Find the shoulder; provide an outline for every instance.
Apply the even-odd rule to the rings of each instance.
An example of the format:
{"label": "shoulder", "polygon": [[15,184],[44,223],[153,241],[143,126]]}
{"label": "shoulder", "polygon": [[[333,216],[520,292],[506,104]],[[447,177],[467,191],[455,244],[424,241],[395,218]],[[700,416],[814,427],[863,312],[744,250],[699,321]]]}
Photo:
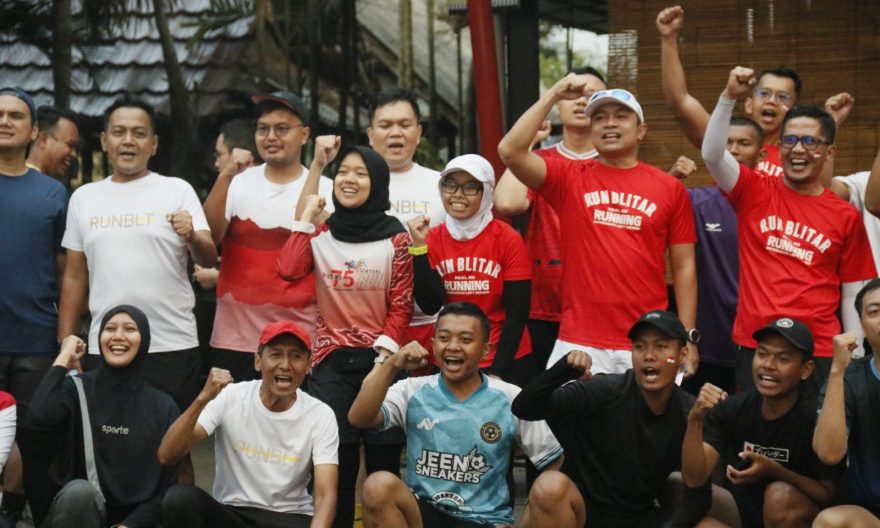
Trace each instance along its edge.
{"label": "shoulder", "polygon": [[63,184],[55,179],[33,168],[29,168],[27,177],[29,177],[32,185],[37,188],[43,189],[55,193],[66,194],[66,190]]}
{"label": "shoulder", "polygon": [[324,422],[328,420],[335,421],[335,416],[331,407],[322,401],[310,395],[301,389],[297,389],[297,401],[302,403],[303,407],[303,413],[313,418],[314,422]]}
{"label": "shoulder", "polygon": [[440,177],[440,172],[418,164],[414,163],[412,171],[412,174],[422,179],[429,179],[436,182]]}
{"label": "shoulder", "polygon": [[705,203],[720,202],[726,202],[720,190],[717,186],[711,185],[713,186],[697,187],[693,187],[686,189],[691,199],[694,206],[701,205]]}
{"label": "shoulder", "polygon": [[145,178],[150,178],[149,184],[154,185],[160,185],[174,191],[179,193],[184,192],[195,192],[191,184],[185,180],[181,178],[173,176],[166,176],[155,173],[151,173]]}
{"label": "shoulder", "polygon": [[502,395],[506,398],[508,402],[512,402],[521,391],[522,389],[519,387],[510,383],[494,378],[488,376],[488,391]]}
{"label": "shoulder", "polygon": [[241,190],[242,189],[252,189],[254,182],[264,177],[265,164],[256,166],[249,167],[234,177],[233,177],[229,187],[231,193],[233,189]]}

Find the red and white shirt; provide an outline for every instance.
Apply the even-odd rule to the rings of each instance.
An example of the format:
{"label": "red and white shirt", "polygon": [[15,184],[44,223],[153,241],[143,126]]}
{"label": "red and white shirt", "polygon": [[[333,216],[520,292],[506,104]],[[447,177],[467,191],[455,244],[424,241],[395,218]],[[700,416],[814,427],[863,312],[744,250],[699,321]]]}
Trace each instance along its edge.
{"label": "red and white shirt", "polygon": [[[490,320],[490,342],[493,346],[492,351],[480,363],[480,368],[490,367],[495,357],[495,347],[498,343],[506,315],[503,299],[504,281],[530,280],[531,270],[524,242],[514,228],[494,218],[478,236],[466,241],[459,241],[453,238],[444,224],[431,229],[426,239],[430,266],[440,274],[446,294],[446,304],[463,301],[468,301],[480,307]],[[513,358],[517,359],[531,353],[529,331],[524,328],[519,346]]]}
{"label": "red and white shirt", "polygon": [[383,347],[394,353],[398,350],[413,313],[412,287],[413,283],[412,256],[407,252],[412,239],[407,232],[398,233],[389,239],[362,243],[343,242],[333,238],[326,223],[316,230],[312,224],[295,222],[290,237],[280,252],[276,265],[279,275],[286,280],[297,280],[308,275],[314,270],[317,298],[317,321],[316,336],[312,348],[311,365],[315,366],[333,351],[341,347],[364,348]]}
{"label": "red and white shirt", "polygon": [[598,159],[575,161],[559,158],[546,159],[547,176],[538,193],[549,201],[560,217],[563,263],[563,307],[559,340],[592,347],[625,350],[631,347],[626,333],[639,316],[651,310],[668,308],[668,297],[665,276],[665,252],[670,245],[695,243],[696,238],[693,214],[685,187],[679,180],[655,167],[642,163],[630,169],[618,169],[602,164]]}
{"label": "red and white shirt", "polygon": [[[559,219],[549,202],[533,190],[528,189],[528,199],[530,203],[528,225],[525,236],[525,241],[532,267],[530,319],[559,322],[562,309],[562,251],[560,247],[560,224]],[[544,159],[559,158],[579,161],[595,158],[598,153],[594,150],[581,154],[571,151],[560,142],[552,146],[534,151]]]}
{"label": "red and white shirt", "polygon": [[764,144],[762,148],[765,153],[765,159],[759,163],[755,170],[759,175],[766,176],[783,177],[783,170],[779,153],[779,145]]}
{"label": "red and white shirt", "polygon": [[751,335],[772,320],[784,315],[802,321],[810,328],[814,336],[816,357],[832,356],[832,337],[840,333],[840,324],[835,313],[840,302],[840,286],[842,282],[854,282],[876,277],[876,270],[864,225],[855,208],[826,189],[818,197],[799,194],[785,185],[783,178],[766,178],[741,164],[738,182],[727,196],[738,216],[740,275],[739,302],[732,337],[738,345],[755,348],[756,344]]}

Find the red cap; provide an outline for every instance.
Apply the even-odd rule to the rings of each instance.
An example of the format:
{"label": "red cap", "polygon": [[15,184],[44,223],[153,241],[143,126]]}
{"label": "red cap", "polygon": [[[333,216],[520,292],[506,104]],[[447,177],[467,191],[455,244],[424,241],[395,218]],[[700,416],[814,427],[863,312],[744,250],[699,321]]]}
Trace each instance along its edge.
{"label": "red cap", "polygon": [[283,334],[291,334],[302,342],[305,346],[307,350],[310,350],[310,340],[309,333],[301,327],[292,321],[276,321],[266,325],[262,331],[260,338],[260,346],[265,345],[275,338]]}

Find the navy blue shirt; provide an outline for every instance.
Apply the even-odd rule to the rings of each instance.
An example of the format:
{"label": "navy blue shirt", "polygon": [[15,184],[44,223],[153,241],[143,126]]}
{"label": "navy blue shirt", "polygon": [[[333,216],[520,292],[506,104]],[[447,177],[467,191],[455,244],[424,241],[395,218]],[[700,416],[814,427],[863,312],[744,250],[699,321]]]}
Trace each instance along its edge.
{"label": "navy blue shirt", "polygon": [[56,274],[56,255],[62,251],[61,244],[66,218],[67,192],[61,183],[33,169],[21,176],[0,175],[0,355],[54,355],[57,351],[56,339],[58,286]]}
{"label": "navy blue shirt", "polygon": [[702,333],[699,349],[701,361],[722,366],[734,366],[737,348],[732,339],[732,330],[738,299],[738,261],[737,220],[735,212],[717,186],[688,189],[692,204],[696,227],[697,240],[695,256],[698,290],[696,326]]}

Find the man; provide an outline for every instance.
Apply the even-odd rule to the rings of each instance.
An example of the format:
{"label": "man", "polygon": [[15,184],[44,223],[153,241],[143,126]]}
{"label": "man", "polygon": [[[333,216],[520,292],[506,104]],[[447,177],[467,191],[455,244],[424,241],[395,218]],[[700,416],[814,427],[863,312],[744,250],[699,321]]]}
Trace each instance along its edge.
{"label": "man", "polygon": [[[725,467],[729,490],[735,501],[735,508],[730,507],[729,496],[718,500],[716,520],[730,526],[769,527],[809,526],[821,507],[833,501],[835,469],[822,464],[810,447],[815,422],[815,394],[803,384],[813,373],[813,339],[809,328],[799,321],[784,316],[753,333],[757,345],[752,371],[756,388],[728,398],[726,392],[711,384],[704,385],[688,418],[688,428],[682,448],[683,478],[688,486],[698,486],[708,481],[719,459]],[[727,500],[726,508],[719,503]]]}
{"label": "man", "polygon": [[[812,525],[817,528],[880,528],[880,423],[880,356],[876,353],[863,359],[854,359],[853,352],[858,346],[856,334],[848,333],[834,337],[834,356],[828,381],[825,388],[812,445],[820,460],[827,464],[838,464],[847,456],[845,495],[847,504],[830,508],[821,512]],[[865,338],[865,349],[880,350],[880,279],[873,279],[856,296],[855,307],[860,318]]]}
{"label": "man", "polygon": [[31,146],[27,161],[30,166],[57,180],[69,189],[71,173],[76,167],[78,146],[80,137],[74,115],[67,111],[59,110],[50,106],[42,106],[37,109],[37,122],[38,134],[36,139]]}
{"label": "man", "polygon": [[[422,133],[420,109],[415,94],[409,90],[401,88],[391,88],[377,93],[368,110],[369,126],[367,130],[370,146],[384,158],[390,169],[389,195],[391,206],[390,215],[397,217],[406,228],[410,219],[418,217],[430,228],[442,223],[446,217],[439,191],[439,172],[420,165],[412,159],[419,145]],[[416,303],[409,329],[409,339],[416,339],[429,351],[435,317],[424,313]]]}
{"label": "man", "polygon": [[[308,372],[310,357],[309,333],[291,320],[267,324],[259,337],[259,347],[254,356],[254,366],[261,376],[260,380],[234,383],[229,371],[213,368],[202,391],[192,404],[168,430],[158,450],[159,461],[165,464],[172,464],[191,451],[196,444],[215,432],[215,456],[216,474],[212,495],[192,485],[175,485],[167,492],[163,501],[163,524],[166,528],[204,526],[236,528],[260,527],[327,528],[332,525],[336,501],[338,431],[333,411],[325,404],[299,389]],[[313,469],[313,499],[307,490]]]}
{"label": "man", "polygon": [[[528,327],[536,362],[542,366],[546,365],[558,335],[563,296],[561,234],[559,218],[548,201],[522,183],[507,170],[498,182],[494,197],[495,208],[500,214],[513,217],[529,212],[525,239],[532,265],[532,291]],[[573,100],[560,100],[556,106],[562,126],[562,141],[550,147],[540,149],[535,152],[544,158],[561,158],[573,160],[583,160],[595,158],[598,154],[590,137],[589,119],[584,112],[590,95],[607,87],[601,75],[594,68],[586,67],[573,70],[587,85],[584,96]],[[549,134],[549,123],[545,122],[535,138],[535,144],[540,144]]]}
{"label": "man", "polygon": [[[816,338],[816,379],[820,386],[830,369],[831,338],[839,333],[840,324],[835,313],[837,309],[852,310],[850,300],[865,281],[877,274],[863,224],[854,208],[823,187],[820,178],[826,158],[834,152],[835,123],[831,116],[817,107],[805,106],[791,109],[784,119],[780,151],[785,170],[782,178],[765,178],[738,162],[724,147],[727,140],[727,125],[737,98],[749,92],[755,81],[753,69],[738,67],[733,70],[708,124],[701,152],[709,171],[736,211],[738,220],[740,270],[740,293],[732,339],[741,347],[737,357],[737,386],[744,389],[754,386],[750,372],[755,345],[753,333],[781,313],[805,322]],[[841,282],[844,300],[841,306]]]}
{"label": "man", "polygon": [[87,296],[92,319],[89,337],[89,354],[98,355],[98,325],[105,310],[123,303],[137,304],[149,317],[152,335],[145,378],[157,388],[171,394],[180,409],[185,409],[198,390],[197,379],[200,367],[195,319],[193,314],[194,296],[187,277],[187,260],[189,256],[202,267],[212,266],[218,256],[194,188],[182,179],[162,176],[150,171],[147,164],[158,148],[154,109],[138,99],[122,97],[105,110],[101,145],[113,167],[112,175],[102,181],[85,185],[76,190],[71,199],[63,242],[67,255],[60,305],[58,336],[76,335],[79,330],[80,308]]}
{"label": "man", "polygon": [[[542,474],[532,487],[528,509],[521,522],[524,526],[574,528],[658,527],[673,515],[669,504],[659,509],[654,502],[662,496],[669,475],[681,467],[681,443],[684,436],[686,415],[694,399],[675,385],[675,378],[688,353],[686,328],[674,313],[656,310],[642,315],[627,333],[632,345],[633,367],[624,374],[591,375],[591,356],[583,351],[571,351],[527,386],[513,402],[513,414],[524,420],[546,419],[567,453],[561,472],[553,471]],[[698,520],[708,507],[708,487],[698,490],[685,490],[684,503],[677,508],[673,525],[687,525],[688,519]]]}
{"label": "man", "polygon": [[[217,308],[211,340],[215,366],[229,370],[236,381],[252,380],[258,375],[253,369],[253,354],[262,327],[274,320],[292,320],[312,333],[315,326],[315,280],[312,274],[293,282],[283,281],[275,271],[275,260],[290,234],[295,217],[295,209],[304,185],[306,171],[301,162],[301,149],[309,138],[308,109],[294,93],[281,91],[266,95],[256,95],[251,98],[256,105],[257,122],[255,137],[257,151],[265,163],[254,167],[245,152],[232,150],[233,162],[229,169],[220,173],[205,203],[205,210],[215,242],[223,246],[223,261],[216,290]],[[331,203],[332,181],[320,177],[319,193]]]}
{"label": "man", "polygon": [[509,525],[513,522],[506,478],[513,450],[520,446],[538,468],[557,467],[562,450],[545,423],[518,420],[510,411],[510,403],[519,391],[518,387],[482,374],[478,367],[480,361],[489,351],[489,319],[476,305],[466,302],[448,304],[439,312],[433,342],[433,349],[441,374],[407,379],[390,386],[401,369],[411,370],[426,365],[428,353],[418,342],[413,341],[393,354],[382,354],[376,360],[348,414],[349,421],[358,428],[403,426],[407,434],[407,483],[387,471],[370,474],[364,485],[363,507],[365,527],[471,527]]}
{"label": "man", "polygon": [[[37,137],[37,113],[32,97],[17,88],[2,88],[0,92],[0,226],[0,329],[0,390],[11,393],[19,406],[17,440],[23,459],[25,484],[33,510],[42,511],[50,506],[51,494],[37,493],[45,488],[38,479],[45,478],[48,463],[46,438],[22,426],[32,394],[51,366],[58,349],[55,338],[58,322],[56,303],[58,299],[59,282],[64,266],[64,253],[61,247],[68,195],[60,183],[26,165],[26,149]],[[21,495],[22,459],[13,453],[5,473],[3,507],[14,517],[24,508],[24,499]]]}
{"label": "man", "polygon": [[[558,340],[548,362],[550,366],[571,350],[586,347],[593,359],[593,372],[623,372],[633,365],[626,336],[628,324],[646,311],[667,307],[667,298],[665,255],[669,250],[675,295],[680,316],[690,329],[694,326],[697,294],[694,255],[695,232],[692,214],[684,185],[672,176],[638,160],[638,145],[647,132],[641,107],[631,92],[618,89],[595,92],[583,112],[591,119],[591,139],[599,158],[580,162],[561,159],[545,159],[529,150],[544,117],[556,102],[581,98],[590,88],[585,79],[570,73],[544,94],[535,105],[526,111],[499,144],[499,154],[514,175],[550,203],[559,215],[563,245],[563,309]],[[695,373],[698,356],[694,344],[686,367],[689,374]]]}

